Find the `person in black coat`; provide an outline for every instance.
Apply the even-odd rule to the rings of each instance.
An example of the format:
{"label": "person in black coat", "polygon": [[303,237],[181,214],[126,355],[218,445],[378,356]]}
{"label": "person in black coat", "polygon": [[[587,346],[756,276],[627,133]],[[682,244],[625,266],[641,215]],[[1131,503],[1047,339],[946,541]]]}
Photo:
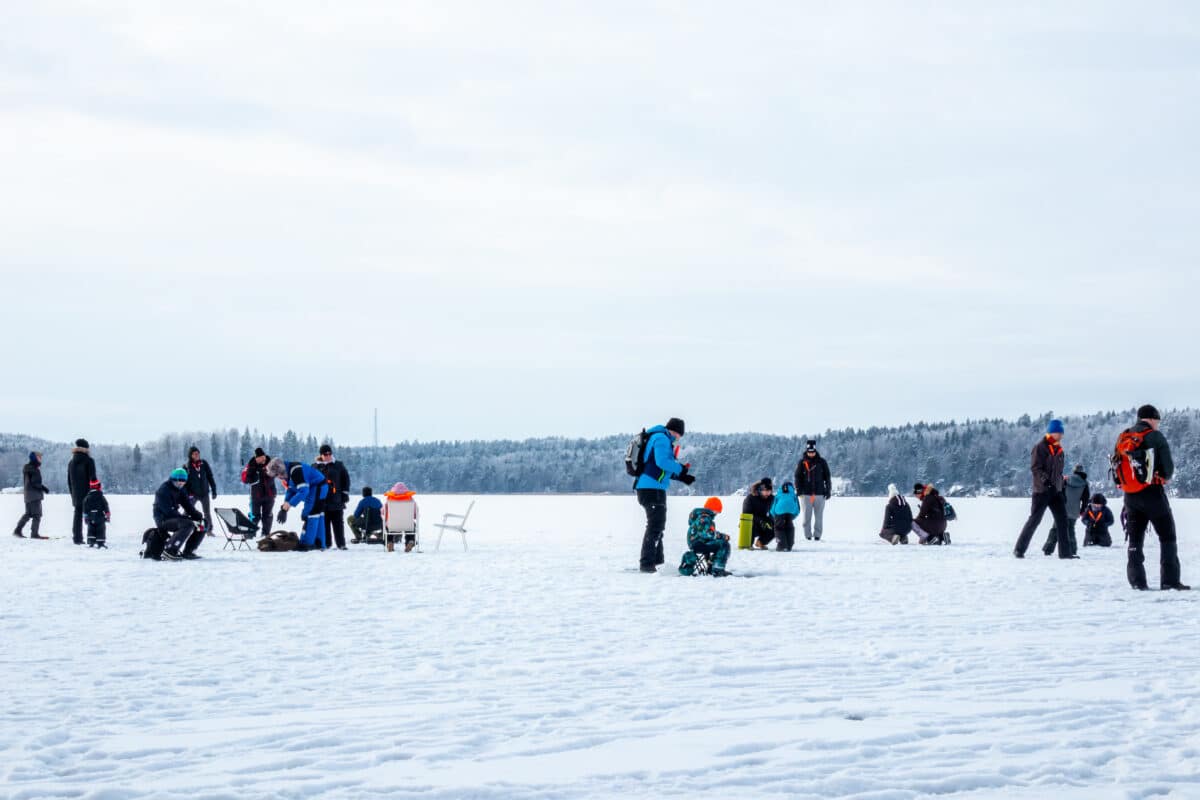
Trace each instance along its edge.
{"label": "person in black coat", "polygon": [[202,514],[193,506],[187,487],[187,471],[177,467],[155,493],[153,509],[154,520],[157,527],[168,534],[169,538],[162,552],[165,558],[172,560],[201,558],[194,552],[205,533]]}
{"label": "person in black coat", "polygon": [[111,519],[109,504],[103,493],[102,486],[99,480],[91,481],[90,489],[83,503],[83,510],[87,527],[87,546],[106,549],[106,527]]}
{"label": "person in black coat", "polygon": [[30,538],[37,539],[49,538],[41,536],[39,532],[41,519],[43,514],[42,503],[45,496],[50,490],[44,485],[40,470],[42,453],[34,451],[29,453],[28,460],[22,470],[23,498],[25,506],[25,513],[19,520],[12,534],[19,538],[24,538],[23,529],[27,521],[31,523],[31,531]]}
{"label": "person in black coat", "polygon": [[198,447],[193,446],[189,449],[188,460],[183,466],[188,475],[186,488],[190,495],[201,502],[206,531],[211,534],[212,528],[210,495],[214,501],[218,495],[217,486],[209,463],[202,459]]}
{"label": "person in black coat", "polygon": [[95,464],[89,453],[90,447],[86,439],[81,438],[76,440],[71,459],[68,465],[67,476],[68,487],[74,508],[72,527],[73,542],[77,545],[84,545],[83,530],[83,502],[89,490],[90,482],[97,479]]}
{"label": "person in black coat", "polygon": [[1069,537],[1070,530],[1063,491],[1064,481],[1065,454],[1061,442],[1064,432],[1064,426],[1061,420],[1051,419],[1048,425],[1046,434],[1033,448],[1031,454],[1032,495],[1031,512],[1019,535],[1013,551],[1015,558],[1023,558],[1035,532],[1048,508],[1055,522],[1058,554],[1059,559],[1079,558],[1071,549]]}
{"label": "person in black coat", "polygon": [[1173,476],[1174,466],[1169,445],[1165,437],[1159,430],[1161,416],[1153,405],[1144,405],[1137,410],[1138,422],[1129,431],[1142,435],[1142,450],[1146,455],[1146,465],[1149,469],[1149,484],[1137,491],[1126,487],[1124,501],[1125,509],[1128,513],[1128,550],[1127,577],[1133,589],[1148,590],[1143,551],[1144,538],[1149,525],[1153,525],[1160,542],[1160,589],[1165,590],[1187,590],[1191,587],[1181,583],[1181,569],[1178,554],[1175,523],[1164,488]]}
{"label": "person in black coat", "polygon": [[879,537],[893,544],[908,544],[908,534],[912,531],[913,519],[912,510],[904,496],[894,484],[888,484],[888,501],[885,507],[885,515]]}
{"label": "person in black coat", "polygon": [[924,486],[918,494],[921,500],[921,505],[917,516],[912,523],[911,530],[918,535],[919,543],[923,545],[941,545],[946,530],[945,507],[945,502],[932,483]]}
{"label": "person in black coat", "polygon": [[318,460],[312,465],[325,476],[330,485],[325,505],[325,517],[327,529],[332,532],[338,550],[346,550],[345,527],[345,508],[349,501],[350,478],[346,467],[334,458],[331,445],[321,444]]}
{"label": "person in black coat", "polygon": [[[796,467],[794,484],[804,512],[803,526],[806,539],[820,541],[823,533],[823,513],[826,501],[831,497],[832,486],[830,469],[827,463],[817,450],[815,440],[807,440],[806,452]],[[815,513],[815,528],[812,522]]]}
{"label": "person in black coat", "polygon": [[1085,531],[1083,546],[1094,546],[1109,547],[1113,544],[1109,530],[1114,523],[1114,516],[1107,504],[1106,497],[1100,493],[1096,493],[1091,497],[1091,501],[1085,508],[1081,515]]}
{"label": "person in black coat", "polygon": [[764,549],[775,537],[774,528],[770,513],[773,502],[773,483],[769,477],[765,477],[751,486],[743,502],[742,514],[749,514],[753,516],[752,529],[752,549]]}
{"label": "person in black coat", "polygon": [[250,488],[250,503],[251,519],[260,522],[262,535],[264,538],[270,535],[274,520],[273,509],[277,492],[274,479],[266,473],[266,465],[271,459],[261,448],[256,448],[253,456],[246,466],[243,480]]}

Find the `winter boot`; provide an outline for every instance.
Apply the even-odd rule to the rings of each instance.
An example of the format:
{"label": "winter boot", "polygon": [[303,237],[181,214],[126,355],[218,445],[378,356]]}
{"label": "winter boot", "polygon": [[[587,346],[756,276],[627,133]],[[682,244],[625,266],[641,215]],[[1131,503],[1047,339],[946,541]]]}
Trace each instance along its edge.
{"label": "winter boot", "polygon": [[1127,565],[1127,577],[1131,587],[1137,590],[1148,590],[1146,573],[1144,567],[1144,555],[1140,552],[1135,552],[1131,550],[1129,553],[1129,559]]}
{"label": "winter boot", "polygon": [[717,568],[715,567],[711,569],[710,574],[714,577],[726,577],[732,574],[726,570],[722,568]]}
{"label": "winter boot", "polygon": [[1178,557],[1177,540],[1161,542],[1160,547],[1160,589],[1189,590],[1190,586],[1182,584],[1180,580],[1181,567]]}
{"label": "winter boot", "polygon": [[13,537],[26,538],[20,529],[15,529],[12,533]]}

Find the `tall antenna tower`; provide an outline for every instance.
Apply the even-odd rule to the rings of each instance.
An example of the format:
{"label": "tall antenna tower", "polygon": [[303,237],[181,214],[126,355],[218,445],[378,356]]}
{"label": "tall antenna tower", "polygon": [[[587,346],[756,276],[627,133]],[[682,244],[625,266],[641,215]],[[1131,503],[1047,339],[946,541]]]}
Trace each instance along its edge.
{"label": "tall antenna tower", "polygon": [[373,446],[378,449],[379,446],[378,411],[376,407],[374,413],[373,440]]}

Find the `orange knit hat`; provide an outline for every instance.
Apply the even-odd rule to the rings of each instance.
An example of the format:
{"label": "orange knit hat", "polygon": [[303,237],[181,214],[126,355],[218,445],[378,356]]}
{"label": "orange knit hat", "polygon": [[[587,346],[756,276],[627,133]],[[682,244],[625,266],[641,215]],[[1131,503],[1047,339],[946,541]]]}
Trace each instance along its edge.
{"label": "orange knit hat", "polygon": [[712,511],[717,514],[721,513],[723,510],[723,504],[719,497],[709,497],[706,501],[703,507],[708,510]]}

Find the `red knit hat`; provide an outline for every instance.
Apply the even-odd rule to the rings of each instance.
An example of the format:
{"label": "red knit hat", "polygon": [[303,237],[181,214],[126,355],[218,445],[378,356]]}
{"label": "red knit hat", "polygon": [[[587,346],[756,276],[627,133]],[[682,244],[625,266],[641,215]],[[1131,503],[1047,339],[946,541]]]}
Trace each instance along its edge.
{"label": "red knit hat", "polygon": [[719,497],[709,497],[706,501],[703,507],[708,510],[712,511],[717,514],[721,513],[723,510],[723,504]]}
{"label": "red knit hat", "polygon": [[102,486],[100,480],[91,480],[89,483],[89,488],[92,490],[101,490]]}

